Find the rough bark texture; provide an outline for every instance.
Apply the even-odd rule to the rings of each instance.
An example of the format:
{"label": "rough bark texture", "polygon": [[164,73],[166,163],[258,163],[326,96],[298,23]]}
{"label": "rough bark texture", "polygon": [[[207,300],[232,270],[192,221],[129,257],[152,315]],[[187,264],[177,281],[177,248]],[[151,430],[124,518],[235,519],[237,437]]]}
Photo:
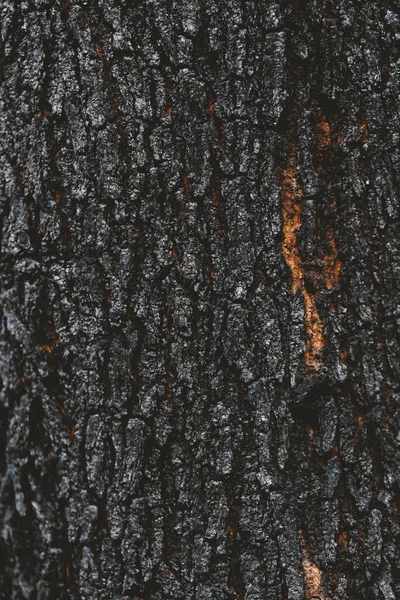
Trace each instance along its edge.
{"label": "rough bark texture", "polygon": [[395,0],[169,0],[23,1],[1,0],[1,378],[1,541],[0,596],[6,600],[173,600],[363,600],[400,598],[399,502],[400,496],[399,208],[400,136],[400,9]]}

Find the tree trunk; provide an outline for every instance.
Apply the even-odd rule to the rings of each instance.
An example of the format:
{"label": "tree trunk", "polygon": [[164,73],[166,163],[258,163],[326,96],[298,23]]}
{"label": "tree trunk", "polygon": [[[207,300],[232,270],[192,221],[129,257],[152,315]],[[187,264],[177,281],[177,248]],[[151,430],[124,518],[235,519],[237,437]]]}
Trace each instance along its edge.
{"label": "tree trunk", "polygon": [[304,600],[394,600],[400,597],[400,459],[399,245],[400,93],[400,11],[395,0],[170,0],[22,1],[2,0],[1,177],[1,502],[0,593],[3,600]]}

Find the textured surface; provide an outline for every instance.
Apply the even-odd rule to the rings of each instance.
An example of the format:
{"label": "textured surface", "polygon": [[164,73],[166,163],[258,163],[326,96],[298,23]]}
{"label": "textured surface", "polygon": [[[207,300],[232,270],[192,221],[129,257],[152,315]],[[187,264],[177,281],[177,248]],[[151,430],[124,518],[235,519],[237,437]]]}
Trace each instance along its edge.
{"label": "textured surface", "polygon": [[2,600],[236,600],[394,600],[400,597],[399,515],[400,483],[399,220],[400,124],[400,12],[396,1],[316,0],[171,0],[21,1],[1,0],[1,106],[0,110],[1,188],[1,369],[0,438],[1,498],[0,596]]}

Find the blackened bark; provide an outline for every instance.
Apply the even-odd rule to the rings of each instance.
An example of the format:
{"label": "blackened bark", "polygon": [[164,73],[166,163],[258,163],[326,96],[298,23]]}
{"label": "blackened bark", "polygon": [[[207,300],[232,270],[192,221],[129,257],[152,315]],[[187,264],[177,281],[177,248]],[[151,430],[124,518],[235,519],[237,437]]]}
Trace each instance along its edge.
{"label": "blackened bark", "polygon": [[279,0],[101,0],[89,1],[2,0],[1,5],[1,428],[1,598],[8,600],[120,599],[245,600],[400,599],[399,513],[400,485],[399,436],[400,376],[398,285],[400,272],[399,221],[400,10],[394,0]]}

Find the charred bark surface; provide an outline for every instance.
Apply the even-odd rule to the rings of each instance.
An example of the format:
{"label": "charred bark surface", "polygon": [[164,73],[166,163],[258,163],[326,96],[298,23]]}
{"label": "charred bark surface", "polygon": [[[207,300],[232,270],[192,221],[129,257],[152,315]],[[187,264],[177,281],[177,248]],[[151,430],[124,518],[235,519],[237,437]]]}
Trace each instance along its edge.
{"label": "charred bark surface", "polygon": [[259,0],[16,1],[1,0],[1,387],[0,396],[1,542],[0,596],[6,600],[170,600],[373,600],[400,599],[399,512],[400,486],[399,442],[400,376],[398,285],[400,272],[399,219],[400,10],[396,1]]}

